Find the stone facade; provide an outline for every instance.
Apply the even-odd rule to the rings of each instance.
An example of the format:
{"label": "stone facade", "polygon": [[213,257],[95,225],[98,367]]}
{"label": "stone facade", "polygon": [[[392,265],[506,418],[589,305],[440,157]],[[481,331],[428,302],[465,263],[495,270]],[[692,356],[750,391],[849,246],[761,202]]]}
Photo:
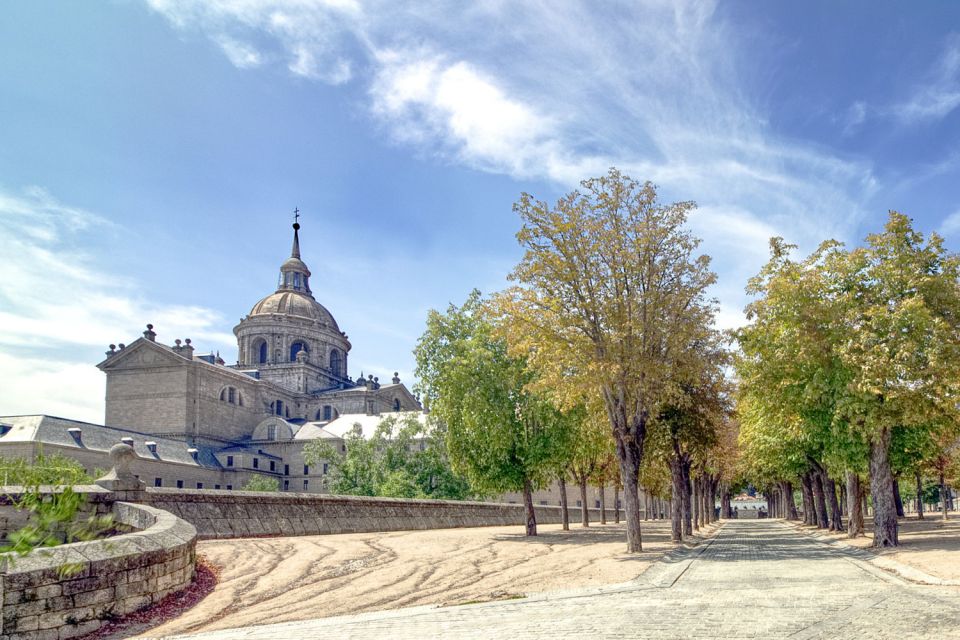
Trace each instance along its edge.
{"label": "stone facade", "polygon": [[[330,312],[314,298],[310,285],[311,272],[300,257],[299,224],[295,224],[292,254],[281,266],[277,290],[258,301],[234,329],[238,344],[238,362],[229,366],[216,354],[198,355],[191,340],[176,339],[171,346],[160,343],[152,324],[131,344],[110,345],[106,359],[97,365],[106,375],[105,427],[45,416],[0,417],[0,456],[19,456],[34,459],[42,448],[75,457],[89,469],[109,466],[105,456],[109,446],[128,437],[139,455],[133,470],[148,486],[238,489],[256,474],[277,478],[282,490],[322,492],[326,484],[304,467],[303,448],[309,440],[301,435],[329,439],[335,447],[342,447],[342,433],[332,433],[324,429],[339,420],[421,411],[421,404],[394,373],[389,383],[370,374],[353,379],[347,374],[351,343]],[[84,433],[86,440],[74,441],[66,433]],[[167,455],[155,452],[160,442]],[[31,431],[32,440],[22,436]]]}

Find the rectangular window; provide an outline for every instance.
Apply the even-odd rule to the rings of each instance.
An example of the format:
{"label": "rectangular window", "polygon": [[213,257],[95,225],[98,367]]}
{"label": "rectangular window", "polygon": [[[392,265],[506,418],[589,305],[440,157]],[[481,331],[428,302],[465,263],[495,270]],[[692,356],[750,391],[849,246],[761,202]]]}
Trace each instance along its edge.
{"label": "rectangular window", "polygon": [[283,403],[281,400],[277,400],[275,404],[276,410],[276,415],[281,416],[283,416]]}
{"label": "rectangular window", "polygon": [[323,473],[324,475],[328,473],[328,463],[323,463]]}
{"label": "rectangular window", "polygon": [[234,458],[232,455],[228,455],[226,459],[226,464],[229,468],[234,466]]}
{"label": "rectangular window", "polygon": [[184,481],[182,480],[177,480],[176,483],[177,488],[183,488],[184,486]]}
{"label": "rectangular window", "polygon": [[309,475],[309,467],[308,465],[304,465],[303,472],[304,475]]}
{"label": "rectangular window", "polygon": [[323,408],[323,420],[327,421],[331,420],[332,414],[332,407],[329,405],[325,405]]}
{"label": "rectangular window", "polygon": [[285,476],[289,476],[289,465],[287,464],[285,465],[284,466],[284,474]]}
{"label": "rectangular window", "polygon": [[578,507],[582,507],[582,502],[579,500],[576,501],[576,506]]}
{"label": "rectangular window", "polygon": [[253,458],[253,467],[254,469],[258,469],[259,467],[259,462],[258,458]]}
{"label": "rectangular window", "polygon": [[346,446],[344,442],[342,445],[341,443],[341,452],[344,453],[346,452]]}
{"label": "rectangular window", "polygon": [[196,488],[199,489],[203,489],[203,485],[204,486],[202,482],[197,482],[196,484]]}
{"label": "rectangular window", "polygon": [[303,481],[303,490],[306,491],[308,490],[309,486],[309,480],[305,479]]}
{"label": "rectangular window", "polygon": [[217,490],[219,490],[221,489],[221,485],[216,483],[214,488]]}
{"label": "rectangular window", "polygon": [[228,388],[228,402],[234,405],[236,400],[235,395],[235,390],[233,387],[229,387],[231,388]]}
{"label": "rectangular window", "polygon": [[597,500],[595,502],[595,508],[600,508],[600,502],[601,501]]}
{"label": "rectangular window", "polygon": [[547,505],[548,503],[548,502],[544,500],[539,502],[540,505]]}
{"label": "rectangular window", "polygon": [[285,491],[289,491],[289,480],[285,480],[283,484],[283,490]]}
{"label": "rectangular window", "polygon": [[271,460],[270,463],[270,470],[271,472],[275,472],[276,468],[275,467],[275,461]]}
{"label": "rectangular window", "polygon": [[154,486],[157,487],[162,487],[162,478],[158,477],[156,477],[154,482]]}
{"label": "rectangular window", "polygon": [[227,486],[226,484],[226,488],[227,490],[231,490],[233,489],[232,484],[228,484]]}

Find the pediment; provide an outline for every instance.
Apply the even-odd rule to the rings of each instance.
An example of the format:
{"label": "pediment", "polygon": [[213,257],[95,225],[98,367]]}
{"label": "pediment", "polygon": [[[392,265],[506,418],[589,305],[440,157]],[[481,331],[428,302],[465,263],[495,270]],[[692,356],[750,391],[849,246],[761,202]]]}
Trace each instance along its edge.
{"label": "pediment", "polygon": [[113,355],[97,365],[102,371],[115,370],[152,368],[162,366],[175,366],[187,364],[191,361],[153,342],[140,338],[129,346]]}

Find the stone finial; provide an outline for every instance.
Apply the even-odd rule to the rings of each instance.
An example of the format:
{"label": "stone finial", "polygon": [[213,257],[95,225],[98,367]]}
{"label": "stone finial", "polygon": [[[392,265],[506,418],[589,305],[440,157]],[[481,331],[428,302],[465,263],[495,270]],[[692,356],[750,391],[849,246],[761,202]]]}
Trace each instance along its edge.
{"label": "stone finial", "polygon": [[296,359],[297,363],[306,363],[308,358],[308,353],[302,349],[296,353]]}
{"label": "stone finial", "polygon": [[151,341],[155,342],[157,333],[153,331],[153,324],[146,324],[147,329],[143,333],[144,338]]}
{"label": "stone finial", "polygon": [[180,347],[182,343],[181,339],[178,338],[174,340],[176,347],[178,348]]}
{"label": "stone finial", "polygon": [[115,355],[117,353],[115,344],[110,344],[109,347],[109,351],[105,352],[108,357]]}
{"label": "stone finial", "polygon": [[192,342],[190,338],[186,338],[185,340],[185,344],[188,346],[190,346]]}
{"label": "stone finial", "polygon": [[392,382],[392,384],[400,384],[400,382],[399,373],[395,371],[393,375]]}
{"label": "stone finial", "polygon": [[130,465],[137,457],[134,449],[131,445],[122,442],[114,445],[109,451],[109,455],[112,466],[111,470],[104,476],[96,480],[96,484],[111,491],[143,491],[145,486],[130,470]]}
{"label": "stone finial", "polygon": [[126,347],[127,346],[123,343],[119,343],[118,347],[120,351],[124,350]]}

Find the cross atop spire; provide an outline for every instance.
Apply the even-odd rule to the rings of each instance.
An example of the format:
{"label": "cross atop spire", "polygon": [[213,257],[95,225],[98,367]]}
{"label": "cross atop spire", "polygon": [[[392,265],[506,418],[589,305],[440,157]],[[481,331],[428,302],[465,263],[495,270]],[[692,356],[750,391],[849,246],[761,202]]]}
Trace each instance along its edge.
{"label": "cross atop spire", "polygon": [[300,255],[299,240],[298,233],[300,226],[298,220],[300,216],[298,208],[295,208],[294,213],[295,222],[293,223],[294,235],[291,257],[299,259]]}

